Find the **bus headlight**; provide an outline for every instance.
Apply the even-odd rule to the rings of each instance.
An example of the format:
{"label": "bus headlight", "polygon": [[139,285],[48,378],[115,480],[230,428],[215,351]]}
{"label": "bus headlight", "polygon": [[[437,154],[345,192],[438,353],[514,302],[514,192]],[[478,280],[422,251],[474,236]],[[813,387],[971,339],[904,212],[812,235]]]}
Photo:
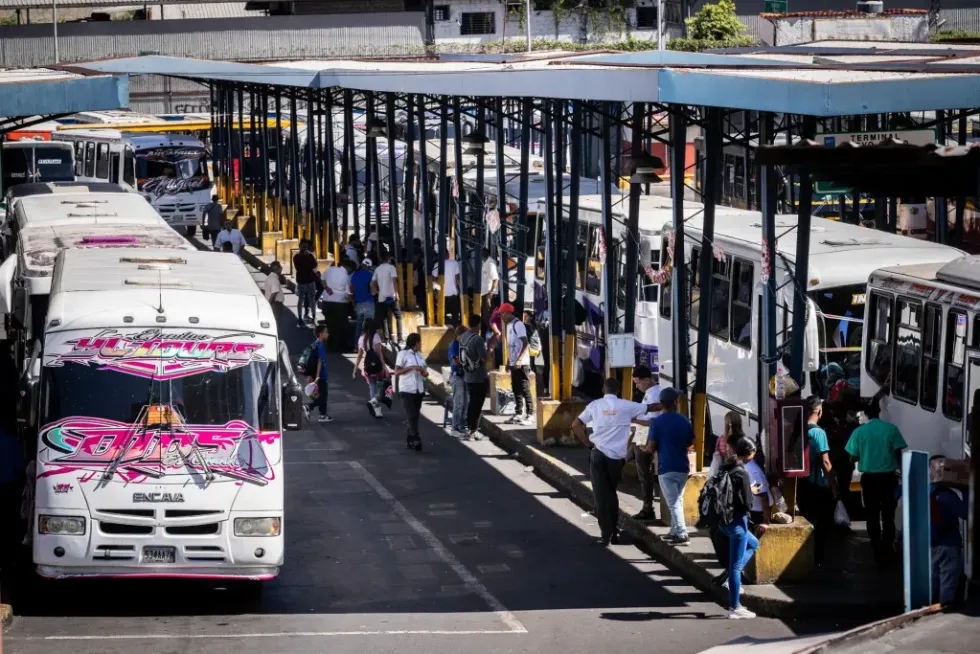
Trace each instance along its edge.
{"label": "bus headlight", "polygon": [[268,517],[270,518],[236,518],[234,521],[234,535],[237,537],[252,537],[277,536],[280,534],[281,522],[279,518]]}
{"label": "bus headlight", "polygon": [[38,529],[40,534],[59,535],[84,535],[86,531],[86,520],[82,517],[76,517],[45,515],[40,515],[38,521]]}

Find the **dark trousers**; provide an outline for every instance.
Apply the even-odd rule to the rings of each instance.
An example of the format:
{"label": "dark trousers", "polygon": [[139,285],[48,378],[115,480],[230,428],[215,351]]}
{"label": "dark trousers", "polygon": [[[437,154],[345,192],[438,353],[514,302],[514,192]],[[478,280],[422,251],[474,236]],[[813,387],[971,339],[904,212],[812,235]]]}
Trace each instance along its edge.
{"label": "dark trousers", "polygon": [[625,460],[609,458],[597,449],[592,449],[590,459],[590,476],[594,493],[596,514],[602,538],[607,540],[615,534],[617,529],[619,505],[618,501],[617,488],[621,478]]}
{"label": "dark trousers", "polygon": [[321,416],[327,415],[328,388],[327,379],[322,378],[317,381],[318,395],[316,403]]}
{"label": "dark trousers", "polygon": [[806,480],[800,480],[798,487],[798,500],[802,515],[814,525],[815,551],[815,559],[819,562],[823,561],[827,539],[834,528],[833,516],[835,505],[831,491],[829,487],[816,485]]}
{"label": "dark trousers", "polygon": [[518,367],[511,367],[510,375],[511,375],[512,390],[515,398],[515,415],[521,415],[524,406],[526,405],[526,415],[529,417],[534,415],[534,409],[529,375],[531,370],[529,366],[520,366]]}
{"label": "dark trousers", "polygon": [[459,324],[461,317],[461,300],[459,295],[445,296],[445,320],[447,325]]}
{"label": "dark trousers", "polygon": [[384,327],[385,338],[390,340],[392,336],[392,332],[388,319],[389,315],[394,315],[396,323],[397,335],[399,341],[403,340],[403,325],[402,312],[398,301],[396,300],[389,304],[385,302],[376,302],[375,313],[375,319],[381,323]]}
{"label": "dark trousers", "polygon": [[407,418],[407,439],[410,444],[420,440],[419,431],[419,422],[424,393],[399,393]]}
{"label": "dark trousers", "polygon": [[210,230],[210,232],[205,238],[206,240],[209,236],[213,249],[216,245],[216,240],[220,232],[220,228],[216,230]]}
{"label": "dark trousers", "polygon": [[490,295],[481,295],[481,317],[482,327],[484,334],[489,328],[489,322],[492,311],[491,308],[491,301],[492,299]]}
{"label": "dark trousers", "polygon": [[321,306],[324,312],[328,331],[328,337],[327,346],[328,350],[335,352],[343,352],[348,325],[349,304],[337,302],[323,302]]}
{"label": "dark trousers", "polygon": [[656,484],[653,464],[654,460],[654,454],[646,452],[643,448],[636,446],[634,449],[636,469],[641,491],[641,497],[644,508],[652,508],[654,484]]}
{"label": "dark trousers", "polygon": [[862,494],[865,507],[868,533],[876,557],[880,557],[886,554],[891,548],[895,539],[896,531],[894,517],[897,504],[896,493],[898,480],[894,473],[864,473],[861,477]]}
{"label": "dark trousers", "polygon": [[281,302],[274,301],[270,303],[277,325],[277,334],[281,334],[281,327],[283,323],[284,306],[285,305]]}
{"label": "dark trousers", "polygon": [[466,425],[471,432],[477,431],[479,427],[479,421],[487,393],[487,385],[486,380],[479,382],[466,384],[468,390],[469,402],[467,410]]}

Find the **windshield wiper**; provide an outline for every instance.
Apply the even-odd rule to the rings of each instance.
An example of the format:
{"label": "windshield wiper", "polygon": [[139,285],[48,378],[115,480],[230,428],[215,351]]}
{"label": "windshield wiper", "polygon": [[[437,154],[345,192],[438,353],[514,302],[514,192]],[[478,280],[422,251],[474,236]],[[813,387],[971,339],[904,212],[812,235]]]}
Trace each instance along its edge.
{"label": "windshield wiper", "polygon": [[143,424],[141,430],[135,430],[126,445],[111,461],[105,472],[103,473],[102,480],[105,483],[112,480],[121,462],[132,448],[139,437],[141,432],[145,435],[149,426],[149,416],[153,398],[153,384],[155,380],[155,375],[151,373],[148,389]]}
{"label": "windshield wiper", "polygon": [[193,470],[190,457],[195,454],[204,473],[206,482],[209,483],[213,482],[215,476],[198,445],[198,436],[195,437],[189,454],[185,456],[182,451],[182,456],[187,467]]}

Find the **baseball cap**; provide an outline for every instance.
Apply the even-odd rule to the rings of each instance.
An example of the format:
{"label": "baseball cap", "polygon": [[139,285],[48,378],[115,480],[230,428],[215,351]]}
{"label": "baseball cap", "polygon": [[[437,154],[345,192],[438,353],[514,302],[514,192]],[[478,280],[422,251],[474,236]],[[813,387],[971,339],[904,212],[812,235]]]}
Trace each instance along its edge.
{"label": "baseball cap", "polygon": [[361,265],[369,268],[373,266],[373,263],[371,259],[366,257],[362,260]]}
{"label": "baseball cap", "polygon": [[508,303],[504,303],[500,305],[499,310],[502,313],[506,312],[511,314],[515,313],[515,308],[512,304]]}
{"label": "baseball cap", "polygon": [[680,397],[680,392],[676,389],[672,387],[662,388],[660,395],[660,401],[669,403],[674,402]]}

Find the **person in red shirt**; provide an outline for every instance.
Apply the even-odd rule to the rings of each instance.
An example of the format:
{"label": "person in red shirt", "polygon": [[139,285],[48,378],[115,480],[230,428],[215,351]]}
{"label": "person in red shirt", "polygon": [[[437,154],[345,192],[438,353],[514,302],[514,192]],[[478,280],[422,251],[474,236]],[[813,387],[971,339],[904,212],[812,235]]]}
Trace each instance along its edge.
{"label": "person in red shirt", "polygon": [[298,297],[297,314],[299,326],[305,326],[306,321],[313,322],[316,317],[316,301],[318,273],[318,262],[311,250],[309,241],[304,240],[299,243],[299,251],[293,258],[293,265],[295,273],[296,287],[296,293]]}

